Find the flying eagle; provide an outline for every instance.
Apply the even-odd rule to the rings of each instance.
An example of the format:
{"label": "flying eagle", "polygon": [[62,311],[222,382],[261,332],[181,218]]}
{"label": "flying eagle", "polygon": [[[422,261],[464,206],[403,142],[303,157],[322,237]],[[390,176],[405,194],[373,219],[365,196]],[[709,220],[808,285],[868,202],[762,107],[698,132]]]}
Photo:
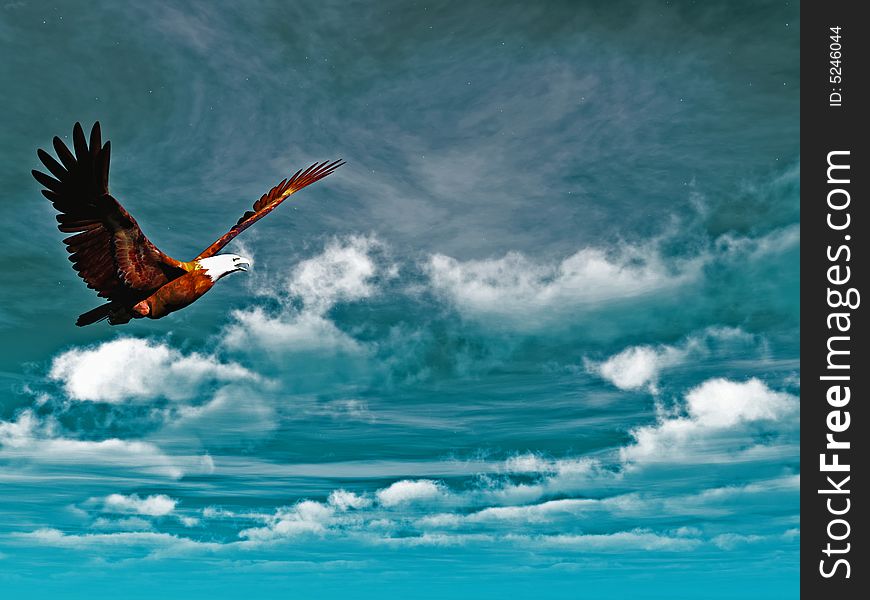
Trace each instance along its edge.
{"label": "flying eagle", "polygon": [[144,234],[135,220],[108,191],[110,141],[102,145],[100,123],[95,122],[87,143],[81,124],[76,123],[73,130],[73,154],[57,136],[52,139],[59,162],[42,149],[37,150],[38,156],[53,177],[33,169],[32,174],[45,188],[42,193],[60,213],[57,217],[60,232],[76,234],[64,239],[73,268],[86,283],[108,302],[79,316],[76,325],[83,326],[106,319],[113,325],[128,323],[133,318],[159,319],[192,303],[212,288],[215,282],[229,273],[248,270],[252,261],[236,254],[216,254],[235,237],[274,209],[290,195],[327,176],[344,163],[340,160],[314,164],[282,181],[254,203],[253,210],[247,211],[229,231],[205,249],[192,261],[184,262],[172,258],[158,249]]}

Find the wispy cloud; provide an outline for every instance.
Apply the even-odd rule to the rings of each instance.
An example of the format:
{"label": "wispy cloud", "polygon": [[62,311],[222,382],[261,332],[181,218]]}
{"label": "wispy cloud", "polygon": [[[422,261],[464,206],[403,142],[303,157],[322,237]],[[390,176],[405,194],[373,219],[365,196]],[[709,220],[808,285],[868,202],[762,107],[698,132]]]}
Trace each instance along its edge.
{"label": "wispy cloud", "polygon": [[212,464],[199,457],[174,457],[166,454],[157,446],[148,442],[110,438],[97,441],[74,439],[57,435],[52,422],[43,422],[30,410],[23,410],[14,421],[0,421],[0,458],[35,462],[40,464],[82,469],[85,465],[108,467],[122,467],[134,470],[177,479],[187,470],[208,471]]}
{"label": "wispy cloud", "polygon": [[92,528],[100,530],[117,531],[146,532],[152,530],[152,525],[150,521],[139,517],[129,517],[118,519],[99,517],[91,524]]}
{"label": "wispy cloud", "polygon": [[631,531],[626,531],[604,534],[558,535],[532,537],[530,540],[531,544],[590,552],[606,552],[651,551],[656,550],[660,551],[683,552],[697,549],[704,542],[696,538],[665,535],[647,530],[638,529]]}
{"label": "wispy cloud", "polygon": [[15,539],[40,546],[49,546],[81,550],[89,550],[111,548],[120,555],[138,555],[153,558],[165,558],[189,555],[193,553],[212,552],[224,549],[225,545],[213,542],[200,542],[187,538],[170,534],[150,531],[138,531],[103,533],[69,534],[53,528],[43,528],[31,532],[10,534]]}

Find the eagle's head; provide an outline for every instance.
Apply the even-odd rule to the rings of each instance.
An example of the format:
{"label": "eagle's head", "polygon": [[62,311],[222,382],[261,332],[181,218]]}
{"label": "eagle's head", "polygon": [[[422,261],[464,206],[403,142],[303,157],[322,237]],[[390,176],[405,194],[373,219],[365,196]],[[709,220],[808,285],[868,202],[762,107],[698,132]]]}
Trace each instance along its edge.
{"label": "eagle's head", "polygon": [[215,281],[228,274],[238,271],[246,271],[250,268],[252,260],[235,254],[222,254],[197,260],[201,268],[205,269],[208,276]]}

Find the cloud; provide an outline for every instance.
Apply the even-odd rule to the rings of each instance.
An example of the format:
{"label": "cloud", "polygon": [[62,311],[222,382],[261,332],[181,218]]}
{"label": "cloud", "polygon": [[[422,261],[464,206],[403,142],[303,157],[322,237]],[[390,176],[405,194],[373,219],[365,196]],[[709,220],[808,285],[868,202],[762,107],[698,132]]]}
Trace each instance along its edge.
{"label": "cloud", "polygon": [[648,530],[638,529],[631,531],[625,531],[606,534],[554,535],[533,537],[530,541],[543,546],[593,552],[619,552],[636,550],[653,551],[692,551],[702,544],[702,540],[686,537],[662,535]]}
{"label": "cloud", "polygon": [[428,546],[439,547],[462,546],[473,544],[483,544],[492,543],[498,541],[507,541],[489,534],[461,533],[448,534],[442,533],[434,533],[426,532],[421,535],[396,537],[385,536],[371,540],[376,543],[392,546],[407,547]]}
{"label": "cloud", "polygon": [[637,390],[647,386],[652,393],[656,389],[655,385],[659,372],[664,368],[678,364],[685,358],[686,353],[674,347],[666,346],[657,348],[650,346],[637,346],[628,348],[600,363],[588,363],[588,369],[609,381],[622,390]]}
{"label": "cloud", "polygon": [[425,266],[432,287],[455,305],[460,312],[472,316],[490,315],[536,321],[550,312],[553,318],[575,309],[643,296],[678,286],[694,279],[699,275],[702,262],[698,259],[674,261],[668,265],[655,247],[624,245],[611,254],[600,248],[584,248],[556,263],[537,262],[519,252],[509,252],[501,258],[463,261],[439,254],[433,255]]}
{"label": "cloud", "polygon": [[632,346],[600,362],[584,359],[588,371],[601,377],[622,390],[637,390],[645,388],[652,393],[657,393],[657,386],[659,375],[663,370],[686,363],[691,358],[699,358],[711,354],[713,346],[731,345],[738,344],[744,353],[748,345],[758,346],[759,342],[755,337],[738,328],[724,327],[709,327],[700,332],[689,335],[678,345],[648,345]]}
{"label": "cloud", "polygon": [[116,403],[128,401],[143,401],[159,397],[175,400],[185,400],[195,397],[204,385],[244,380],[257,380],[258,376],[238,364],[221,362],[214,357],[193,353],[186,355],[165,344],[137,338],[121,338],[90,348],[69,350],[54,358],[48,378],[60,383],[68,397],[74,400]]}
{"label": "cloud", "polygon": [[270,312],[260,307],[233,311],[233,322],[225,328],[222,338],[225,346],[232,349],[263,348],[274,351],[310,352],[315,350],[354,352],[360,352],[364,347],[340,329],[325,314],[339,302],[351,302],[369,298],[377,292],[376,278],[389,272],[376,259],[375,254],[384,246],[373,237],[349,236],[330,241],[321,253],[296,265],[282,285],[268,287],[263,291],[279,303],[279,310]]}
{"label": "cloud", "polygon": [[717,254],[729,259],[751,262],[765,259],[771,256],[785,252],[799,246],[800,240],[800,224],[791,224],[757,237],[748,237],[731,234],[725,234],[717,238],[714,243],[714,249]]}
{"label": "cloud", "polygon": [[[636,309],[641,311],[640,323],[656,321],[650,302],[662,303],[674,311],[674,301],[691,290],[705,297],[700,309],[708,312],[721,304],[723,278],[719,273],[732,273],[745,279],[746,266],[752,264],[757,270],[768,268],[772,258],[793,251],[799,243],[799,227],[789,225],[755,237],[724,234],[712,239],[703,231],[698,232],[698,239],[686,250],[680,220],[658,237],[639,243],[622,243],[614,247],[585,247],[560,260],[543,260],[513,250],[498,258],[461,260],[442,254],[433,254],[421,265],[431,289],[465,317],[508,325],[519,330],[532,330],[545,325],[560,324],[579,315],[613,310],[628,302],[634,311],[631,315],[622,313],[623,321],[635,316]],[[742,287],[726,290],[732,294],[746,294]],[[678,254],[673,253],[673,246],[679,244],[684,250]],[[598,322],[598,330],[605,326]]]}
{"label": "cloud", "polygon": [[788,394],[771,391],[759,380],[754,378],[742,383],[720,378],[709,380],[689,391],[686,397],[688,412],[695,421],[704,427],[719,428],[729,427],[741,422],[763,420],[775,420],[797,409],[797,399]]}
{"label": "cloud", "polygon": [[482,476],[479,488],[468,492],[480,504],[518,505],[536,501],[547,496],[570,494],[589,489],[590,485],[599,485],[612,479],[614,474],[604,468],[600,459],[592,457],[584,457],[553,459],[534,453],[516,454],[506,459],[496,471],[519,477],[519,482],[511,477],[505,479]]}
{"label": "cloud", "polygon": [[712,541],[716,546],[724,550],[731,550],[743,545],[755,543],[765,540],[764,536],[754,535],[746,535],[731,533],[717,535]]}
{"label": "cloud", "polygon": [[198,518],[189,516],[179,515],[178,519],[184,527],[188,527],[188,528],[197,526],[200,524],[200,520]]}
{"label": "cloud", "polygon": [[187,538],[161,532],[145,531],[126,531],[107,533],[68,534],[54,528],[42,528],[34,531],[21,533],[17,532],[10,534],[12,538],[43,546],[66,548],[81,550],[91,550],[97,548],[113,548],[113,553],[135,555],[143,553],[151,558],[166,558],[182,556],[205,551],[213,552],[226,548],[227,544],[212,542],[202,542]]}
{"label": "cloud", "polygon": [[[757,379],[745,382],[711,379],[687,392],[675,412],[659,414],[655,424],[631,430],[632,441],[621,447],[602,448],[595,455],[555,458],[531,451],[453,471],[463,478],[461,483],[437,480],[448,472],[431,465],[409,469],[406,462],[388,476],[398,479],[376,490],[327,489],[287,507],[242,511],[207,509],[201,513],[206,529],[210,519],[221,519],[227,546],[263,549],[323,537],[407,546],[505,544],[520,548],[600,552],[627,550],[682,551],[703,544],[723,550],[729,537],[714,543],[705,529],[678,534],[673,523],[660,530],[662,517],[726,514],[725,495],[694,498],[681,493],[679,480],[667,491],[640,492],[646,482],[640,465],[663,461],[689,468],[696,463],[739,457],[766,460],[765,449],[777,449],[779,418],[790,419],[795,398],[769,389]],[[116,402],[162,397],[181,401],[208,393],[206,402],[170,404],[163,412],[172,416],[149,440],[207,444],[248,435],[254,440],[279,427],[288,413],[270,400],[268,392],[295,390],[296,383],[282,378],[268,381],[234,362],[196,353],[183,353],[161,343],[123,338],[94,348],[70,351],[56,358],[51,373],[73,399]],[[541,315],[639,297],[694,281],[704,260],[668,261],[655,252],[642,258],[629,249],[614,254],[588,248],[556,263],[538,262],[516,252],[491,261],[459,261],[435,254],[424,267],[431,289],[450,300],[460,314],[509,314],[525,306]],[[394,275],[377,240],[352,236],[331,240],[319,253],[295,266],[284,279],[264,289],[270,302],[235,312],[218,341],[223,352],[274,352],[282,373],[295,372],[287,358],[295,351],[310,370],[310,355],[318,352],[373,353],[356,358],[368,373],[370,357],[385,350],[336,325],[345,311],[330,312],[340,304],[372,299]],[[732,342],[759,348],[758,339],[735,328],[707,328],[673,343],[634,345],[596,361],[586,359],[586,369],[623,390],[656,389],[664,371],[715,353]],[[196,541],[146,537],[167,520],[139,518],[171,515],[175,528],[198,526],[199,519],[176,514],[176,500],[165,495],[112,494],[103,500],[104,512],[137,515],[122,519],[97,518],[92,527],[114,533],[141,534],[140,545],[170,548]],[[299,414],[373,423],[391,419],[378,398],[351,389],[310,400],[316,408]],[[134,373],[118,392],[108,377],[87,380],[88,359],[96,362],[118,342],[123,359],[109,371]],[[118,537],[57,536],[45,529],[54,544],[80,548],[117,543]],[[17,421],[7,423],[7,440],[58,438],[46,421],[22,436]],[[223,467],[243,477],[253,469],[278,468],[263,461],[225,457]],[[723,255],[765,252],[767,242],[723,247]],[[114,440],[115,447],[145,450],[161,451],[154,443]],[[172,476],[179,477],[194,464],[182,457]],[[403,293],[425,303],[429,296],[407,287]],[[321,474],[332,466],[307,465],[302,472]],[[172,382],[151,382],[161,370],[168,372]],[[384,464],[366,466],[378,477],[384,477]],[[193,367],[183,372],[172,372],[173,364]],[[252,391],[251,383],[263,384],[268,389]]]}
{"label": "cloud", "polygon": [[633,551],[652,551],[685,552],[694,550],[705,543],[703,539],[670,535],[642,529],[622,531],[606,534],[565,534],[543,535],[514,534],[456,533],[426,532],[420,535],[403,537],[386,537],[378,539],[379,543],[398,546],[462,546],[474,544],[498,544],[500,548],[507,545],[525,549],[553,550],[589,553],[617,553]]}
{"label": "cloud", "polygon": [[370,499],[342,489],[332,491],[328,498],[328,503],[339,510],[344,511],[351,509],[360,509],[369,507],[372,503]]}
{"label": "cloud", "polygon": [[275,515],[267,518],[267,525],[263,527],[245,529],[239,532],[239,537],[246,538],[253,541],[264,541],[279,538],[292,537],[307,534],[324,534],[332,521],[335,509],[315,501],[305,500],[290,508],[279,509]]}
{"label": "cloud", "polygon": [[555,473],[558,468],[558,462],[547,459],[538,454],[530,453],[525,453],[512,456],[505,460],[503,467],[505,472],[526,474],[531,473],[535,474],[548,473]]}
{"label": "cloud", "polygon": [[[136,517],[122,520],[98,519],[92,527],[130,533],[131,538],[67,535],[51,529],[38,530],[27,537],[46,544],[83,549],[117,544],[123,539],[131,540],[131,548],[154,546],[169,557],[184,551],[236,547],[252,551],[282,544],[301,543],[312,536],[338,538],[368,544],[419,546],[499,545],[524,550],[566,550],[574,552],[603,553],[646,550],[685,551],[704,545],[724,550],[760,539],[757,532],[712,532],[703,537],[706,532],[696,527],[683,526],[661,529],[661,520],[669,516],[726,515],[753,505],[765,505],[798,493],[799,476],[789,476],[737,486],[714,488],[691,494],[662,493],[659,489],[600,497],[559,497],[535,503],[511,505],[512,497],[489,494],[490,485],[481,480],[478,489],[451,490],[445,483],[433,480],[400,480],[369,495],[340,488],[332,491],[325,503],[307,499],[269,513],[233,511],[211,507],[202,510],[203,518],[257,523],[238,532],[236,540],[229,539],[210,546],[182,538],[153,532],[154,523]],[[504,462],[502,470],[526,478],[537,468],[542,475],[541,494],[560,496],[572,493],[569,486],[559,485],[561,474],[587,470],[578,459],[549,460],[542,457],[520,456]],[[104,508],[150,516],[174,515],[175,501],[167,497],[112,494],[104,499]],[[186,528],[199,524],[197,519],[178,517]],[[583,489],[580,494],[595,488],[595,475]],[[636,525],[645,522],[658,526],[659,530]],[[437,512],[451,505],[456,512]],[[627,524],[637,528],[621,530]],[[587,531],[604,528],[611,531]]]}
{"label": "cloud", "polygon": [[351,398],[349,399],[341,399],[328,402],[322,405],[320,412],[336,419],[343,419],[373,422],[376,420],[375,415],[370,410],[367,402],[359,399]]}
{"label": "cloud", "polygon": [[737,451],[751,456],[753,433],[745,426],[766,423],[775,424],[780,420],[795,417],[799,407],[797,398],[789,394],[771,390],[756,377],[741,383],[721,378],[713,378],[688,391],[685,398],[686,416],[663,417],[654,425],[640,427],[633,430],[634,443],[620,449],[621,461],[629,463],[682,462],[709,462],[730,460]]}
{"label": "cloud", "polygon": [[177,501],[164,494],[152,495],[142,498],[135,494],[126,496],[119,494],[111,494],[104,499],[103,506],[104,512],[134,513],[149,516],[164,516],[172,513],[175,509]]}
{"label": "cloud", "polygon": [[8,459],[20,459],[48,465],[74,467],[80,470],[87,466],[122,467],[177,479],[187,470],[208,471],[208,466],[203,457],[170,457],[152,443],[141,441],[130,441],[113,438],[97,441],[73,439],[57,436],[55,424],[51,421],[43,422],[30,409],[20,412],[16,421],[0,421],[0,457]]}
{"label": "cloud", "polygon": [[710,488],[695,493],[675,495],[662,498],[651,498],[646,503],[645,510],[677,515],[712,515],[739,514],[751,503],[760,504],[780,503],[790,498],[797,502],[800,488],[800,474],[795,474],[760,480],[745,484]]}
{"label": "cloud", "polygon": [[313,312],[301,312],[291,307],[285,307],[279,314],[271,314],[259,307],[245,310],[235,310],[230,314],[234,322],[224,329],[224,346],[233,349],[257,349],[261,348],[276,352],[290,352],[299,353],[317,351],[357,353],[363,350],[363,346],[346,333],[338,329],[335,324],[323,315]]}
{"label": "cloud", "polygon": [[199,405],[181,405],[171,412],[172,417],[155,437],[176,440],[194,438],[204,443],[217,442],[225,442],[230,439],[237,443],[242,441],[259,440],[279,426],[279,418],[274,407],[260,389],[251,389],[250,386],[229,384],[216,391],[209,401]]}
{"label": "cloud", "polygon": [[467,516],[466,519],[471,522],[488,522],[519,521],[525,523],[539,523],[552,521],[560,517],[570,517],[587,510],[596,504],[597,500],[589,499],[559,499],[531,505],[515,506],[499,506],[489,507]]}
{"label": "cloud", "polygon": [[395,507],[401,505],[420,502],[431,502],[446,498],[447,490],[443,485],[435,481],[422,479],[420,480],[403,480],[395,482],[388,487],[377,492],[377,498],[381,505],[387,507]]}
{"label": "cloud", "polygon": [[[800,479],[798,474],[757,481],[746,485],[718,487],[687,493],[678,485],[667,491],[660,489],[634,491],[599,497],[557,497],[601,490],[600,481],[588,480],[586,487],[561,485],[556,475],[547,475],[552,480],[541,486],[542,496],[556,497],[550,500],[512,505],[502,502],[502,496],[484,496],[485,508],[476,508],[482,498],[471,492],[454,493],[452,501],[460,510],[454,513],[438,512],[424,515],[414,521],[415,528],[425,531],[459,530],[464,531],[482,527],[494,531],[540,531],[543,524],[550,524],[552,530],[569,532],[573,529],[583,530],[604,525],[614,527],[627,523],[659,520],[670,516],[684,518],[688,516],[706,518],[740,513],[750,506],[765,506],[773,502],[781,504],[792,499],[796,502]],[[637,488],[641,485],[638,480],[633,480],[628,476],[615,481],[623,488]],[[699,536],[701,531],[684,529],[694,536]]]}
{"label": "cloud", "polygon": [[119,531],[145,531],[153,529],[150,521],[137,517],[130,517],[122,519],[110,519],[101,517],[96,519],[92,525],[93,528],[97,529]]}
{"label": "cloud", "polygon": [[286,285],[287,290],[291,296],[299,298],[306,307],[322,313],[339,302],[352,301],[370,297],[374,294],[373,279],[376,275],[377,267],[371,254],[377,243],[373,238],[355,236],[351,236],[343,240],[334,240],[327,245],[321,254],[301,262],[294,268]]}

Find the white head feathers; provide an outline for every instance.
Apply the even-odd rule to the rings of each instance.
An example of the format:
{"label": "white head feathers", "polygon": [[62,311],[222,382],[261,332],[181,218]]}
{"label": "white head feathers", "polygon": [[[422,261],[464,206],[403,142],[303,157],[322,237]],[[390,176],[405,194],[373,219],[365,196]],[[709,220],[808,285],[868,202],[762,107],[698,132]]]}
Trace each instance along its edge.
{"label": "white head feathers", "polygon": [[213,281],[216,281],[225,275],[237,271],[247,271],[251,265],[250,259],[233,254],[222,254],[197,260],[202,268],[206,270],[206,275],[210,277]]}

